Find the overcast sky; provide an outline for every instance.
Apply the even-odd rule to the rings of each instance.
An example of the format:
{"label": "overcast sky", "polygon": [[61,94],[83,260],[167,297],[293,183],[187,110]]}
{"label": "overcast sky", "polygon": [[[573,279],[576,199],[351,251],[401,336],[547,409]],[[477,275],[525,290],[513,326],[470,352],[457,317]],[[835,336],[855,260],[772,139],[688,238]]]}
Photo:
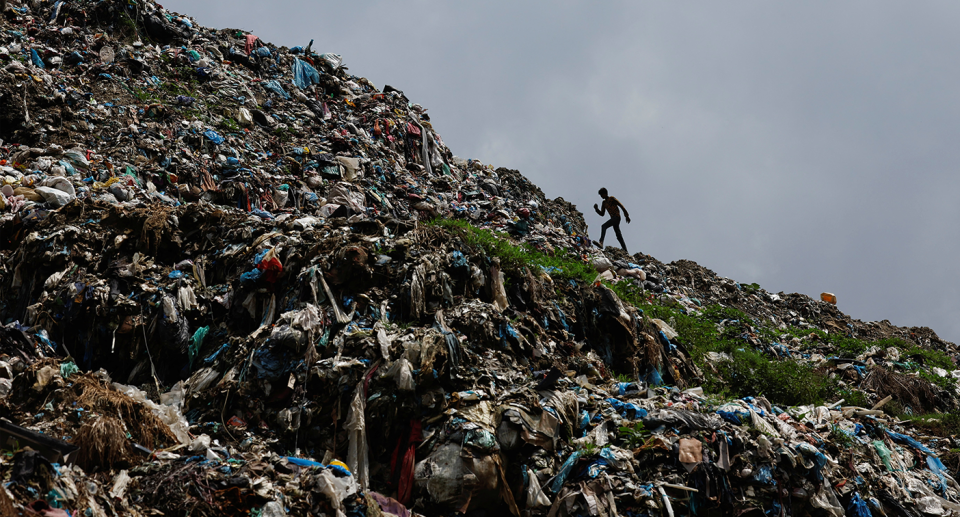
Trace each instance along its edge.
{"label": "overcast sky", "polygon": [[602,220],[591,211],[604,185],[628,207],[634,223],[623,226],[628,246],[667,262],[686,258],[742,283],[756,282],[771,292],[836,293],[842,311],[864,321],[887,319],[900,326],[930,326],[944,339],[960,342],[960,241],[956,238],[960,181],[960,3],[871,1],[744,2],[514,1],[453,2],[436,0],[327,2],[284,0],[166,0],[164,7],[190,15],[207,27],[244,29],[278,45],[305,45],[314,38],[314,50],[341,54],[351,73],[403,90],[409,99],[428,108],[435,127],[456,155],[519,170],[552,197],[563,197],[582,209],[596,240]]}

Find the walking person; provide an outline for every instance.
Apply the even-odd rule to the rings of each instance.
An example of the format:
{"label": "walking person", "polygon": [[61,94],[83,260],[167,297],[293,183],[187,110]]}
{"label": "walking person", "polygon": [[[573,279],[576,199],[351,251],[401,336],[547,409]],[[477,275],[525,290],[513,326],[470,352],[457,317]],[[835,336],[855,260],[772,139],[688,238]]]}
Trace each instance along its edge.
{"label": "walking person", "polygon": [[600,240],[596,243],[602,250],[607,229],[612,226],[622,249],[627,253],[627,247],[623,239],[620,228],[621,215],[619,210],[622,209],[627,223],[630,224],[630,217],[627,210],[619,200],[612,196],[609,196],[606,188],[601,188],[598,192],[603,201],[600,207],[594,203],[594,208],[598,215],[603,216],[609,212],[610,219],[601,226],[601,233]]}

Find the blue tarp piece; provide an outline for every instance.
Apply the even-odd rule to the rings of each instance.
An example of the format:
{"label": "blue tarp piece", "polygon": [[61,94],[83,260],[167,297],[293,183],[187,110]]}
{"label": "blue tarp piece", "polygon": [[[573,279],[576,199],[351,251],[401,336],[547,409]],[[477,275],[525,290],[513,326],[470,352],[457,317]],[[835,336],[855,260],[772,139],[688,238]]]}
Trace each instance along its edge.
{"label": "blue tarp piece", "polygon": [[568,332],[572,331],[571,330],[564,313],[560,308],[557,302],[553,302],[557,311],[560,322],[564,329]]}
{"label": "blue tarp piece", "polygon": [[872,514],[866,502],[860,497],[859,493],[855,492],[851,498],[846,510],[846,515],[854,517],[872,517]]}
{"label": "blue tarp piece", "polygon": [[254,282],[258,280],[262,276],[263,272],[259,269],[254,269],[250,271],[242,274],[241,275],[241,283]]}
{"label": "blue tarp piece", "polygon": [[638,407],[632,403],[620,401],[614,398],[606,398],[607,402],[611,404],[618,413],[624,418],[639,419],[646,417],[648,413],[645,409]]}
{"label": "blue tarp piece", "polygon": [[560,471],[556,476],[551,486],[551,490],[555,493],[557,493],[561,490],[564,483],[575,465],[581,456],[581,451],[573,451],[571,454],[561,467]]}
{"label": "blue tarp piece", "polygon": [[261,209],[256,208],[252,209],[250,213],[257,216],[263,218],[261,219],[266,219],[271,220],[275,218],[272,214],[266,211]]}
{"label": "blue tarp piece", "polygon": [[283,346],[278,344],[273,344],[268,341],[255,352],[253,364],[258,368],[258,378],[276,379],[290,371],[296,366],[295,360],[291,355],[290,351]]}
{"label": "blue tarp piece", "polygon": [[784,357],[788,358],[792,357],[791,351],[785,345],[775,342],[770,345],[774,350],[779,357],[784,358]]}
{"label": "blue tarp piece", "polygon": [[459,251],[453,251],[452,256],[451,267],[455,269],[460,269],[469,268],[469,265],[465,256]]}
{"label": "blue tarp piece", "polygon": [[230,343],[224,343],[220,348],[210,355],[204,359],[204,364],[209,364],[213,363],[220,354],[230,348]]}
{"label": "blue tarp piece", "polygon": [[58,16],[61,8],[64,4],[64,0],[60,0],[54,4],[48,23],[53,23]]}
{"label": "blue tarp piece", "polygon": [[932,472],[938,476],[941,482],[941,490],[947,490],[946,480],[944,473],[948,472],[945,466],[939,458],[932,456],[927,456],[926,461],[928,467]]}
{"label": "blue tarp piece", "polygon": [[616,463],[619,461],[613,452],[609,447],[606,447],[601,450],[600,456],[605,459],[606,459],[612,463]]}
{"label": "blue tarp piece", "polygon": [[277,94],[284,98],[286,100],[290,100],[290,95],[288,94],[277,80],[269,80],[261,83],[264,88]]}
{"label": "blue tarp piece", "polygon": [[719,411],[715,411],[720,417],[729,422],[736,425],[742,425],[742,422],[738,413],[731,411]]}
{"label": "blue tarp piece", "polygon": [[44,63],[35,49],[31,49],[30,52],[32,61],[34,65],[40,68],[46,68]]}
{"label": "blue tarp piece", "polygon": [[311,460],[301,458],[285,456],[287,457],[282,457],[289,463],[301,467],[310,468],[314,467],[318,468],[329,469],[338,473],[344,476],[350,476],[351,474],[349,470],[339,465],[333,464],[327,465]]}
{"label": "blue tarp piece", "polygon": [[766,516],[771,517],[779,517],[783,514],[783,510],[782,505],[778,499],[775,496],[772,501],[771,508],[764,512]]}
{"label": "blue tarp piece", "polygon": [[906,435],[892,432],[887,429],[886,434],[895,442],[904,445],[908,445],[930,455],[935,455],[937,454],[912,437]]}
{"label": "blue tarp piece", "polygon": [[641,387],[639,384],[630,382],[617,382],[618,390],[618,394],[621,396],[640,393]]}
{"label": "blue tarp piece", "polygon": [[502,346],[505,348],[509,348],[507,341],[508,337],[514,340],[519,340],[519,336],[517,332],[510,323],[504,323],[500,329],[499,336],[501,339]]}
{"label": "blue tarp piece", "polygon": [[826,456],[811,445],[805,444],[799,444],[802,446],[797,446],[797,450],[805,457],[812,460],[815,466],[811,469],[814,473],[815,479],[820,483],[823,479],[821,471],[825,466],[827,462]]}
{"label": "blue tarp piece", "polygon": [[750,408],[760,416],[766,416],[767,412],[762,408],[754,404],[755,400],[752,396],[748,396],[741,399],[747,403]]}
{"label": "blue tarp piece", "polygon": [[185,275],[183,271],[177,270],[175,270],[170,272],[168,276],[171,279],[176,279],[183,278]]}
{"label": "blue tarp piece", "polygon": [[46,330],[41,330],[35,334],[35,337],[52,350],[56,350],[56,342],[50,340],[47,334]]}
{"label": "blue tarp piece", "polygon": [[217,145],[221,144],[225,141],[224,137],[223,137],[216,132],[212,130],[208,130],[203,133],[212,143]]}
{"label": "blue tarp piece", "polygon": [[292,69],[293,73],[293,81],[296,86],[301,89],[305,89],[314,84],[318,84],[320,79],[319,74],[315,68],[308,63],[295,57]]}
{"label": "blue tarp piece", "polygon": [[68,162],[63,160],[59,160],[58,163],[65,168],[66,173],[69,175],[73,175],[77,174],[77,170],[73,167],[73,165]]}
{"label": "blue tarp piece", "polygon": [[252,52],[252,54],[261,57],[268,58],[272,57],[272,53],[268,47],[260,47]]}
{"label": "blue tarp piece", "polygon": [[585,469],[583,469],[577,477],[587,476],[590,478],[596,478],[600,473],[602,471],[606,469],[606,467],[610,465],[610,462],[603,458],[597,458],[590,463]]}
{"label": "blue tarp piece", "polygon": [[83,62],[83,55],[79,52],[76,51],[69,54],[63,58],[63,63],[70,66],[75,66]]}
{"label": "blue tarp piece", "polygon": [[770,465],[760,465],[754,474],[754,479],[761,484],[772,485],[774,484],[774,480],[771,467]]}
{"label": "blue tarp piece", "polygon": [[641,376],[641,380],[645,382],[650,386],[659,386],[663,385],[663,380],[659,372],[653,365],[648,365],[647,370],[645,374]]}
{"label": "blue tarp piece", "polygon": [[586,435],[586,431],[588,427],[590,420],[590,414],[585,410],[581,411],[579,427],[580,435],[578,436],[582,437]]}
{"label": "blue tarp piece", "polygon": [[293,457],[284,457],[287,461],[289,463],[302,467],[315,467],[322,468],[326,467],[322,463],[311,460]]}

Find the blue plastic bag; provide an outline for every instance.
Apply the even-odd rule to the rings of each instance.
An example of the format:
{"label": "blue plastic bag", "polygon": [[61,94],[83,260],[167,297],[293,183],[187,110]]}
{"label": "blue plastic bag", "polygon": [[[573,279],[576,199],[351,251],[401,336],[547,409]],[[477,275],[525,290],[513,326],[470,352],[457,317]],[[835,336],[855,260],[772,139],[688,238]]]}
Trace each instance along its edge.
{"label": "blue plastic bag", "polygon": [[566,480],[575,465],[581,456],[581,451],[574,451],[563,464],[559,472],[551,485],[551,489],[554,493],[558,493],[562,488],[563,484]]}
{"label": "blue plastic bag", "polygon": [[606,401],[611,404],[618,413],[624,418],[639,419],[646,417],[648,413],[645,409],[638,407],[632,403],[620,401],[614,398],[607,398]]}
{"label": "blue plastic bag", "polygon": [[40,68],[46,68],[44,63],[35,49],[30,50],[31,55],[31,59],[34,65]]}
{"label": "blue plastic bag", "polygon": [[928,454],[935,455],[934,452],[912,437],[902,434],[892,432],[887,429],[886,434],[895,442],[904,445],[908,445]]}
{"label": "blue plastic bag", "polygon": [[218,145],[222,144],[225,140],[221,135],[212,130],[208,130],[203,133],[212,143]]}
{"label": "blue plastic bag", "polygon": [[276,80],[269,80],[261,83],[264,88],[277,94],[284,98],[284,99],[289,100],[290,96],[283,88],[280,83]]}
{"label": "blue plastic bag", "polygon": [[319,74],[310,64],[297,58],[294,58],[293,69],[293,81],[295,85],[301,89],[305,89],[314,84],[318,84],[320,79]]}
{"label": "blue plastic bag", "polygon": [[855,492],[851,498],[850,502],[847,507],[847,515],[855,517],[872,517],[872,514],[866,502],[860,497],[859,493]]}

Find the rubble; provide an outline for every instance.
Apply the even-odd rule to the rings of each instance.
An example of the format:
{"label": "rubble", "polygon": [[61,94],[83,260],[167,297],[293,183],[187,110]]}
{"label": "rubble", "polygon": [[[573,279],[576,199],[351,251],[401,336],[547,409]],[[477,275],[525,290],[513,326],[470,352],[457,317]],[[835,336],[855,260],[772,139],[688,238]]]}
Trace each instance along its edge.
{"label": "rubble", "polygon": [[208,29],[153,2],[83,1],[8,5],[0,17],[0,237],[0,394],[5,420],[0,421],[0,512],[51,515],[481,515],[489,510],[527,515],[960,515],[956,347],[929,330],[854,320],[841,312],[834,294],[816,300],[728,280],[688,260],[665,264],[648,255],[592,248],[583,216],[564,199],[551,199],[516,171],[458,158],[446,147],[425,109],[398,90],[349,73],[340,56],[306,47],[277,47],[243,31]]}

